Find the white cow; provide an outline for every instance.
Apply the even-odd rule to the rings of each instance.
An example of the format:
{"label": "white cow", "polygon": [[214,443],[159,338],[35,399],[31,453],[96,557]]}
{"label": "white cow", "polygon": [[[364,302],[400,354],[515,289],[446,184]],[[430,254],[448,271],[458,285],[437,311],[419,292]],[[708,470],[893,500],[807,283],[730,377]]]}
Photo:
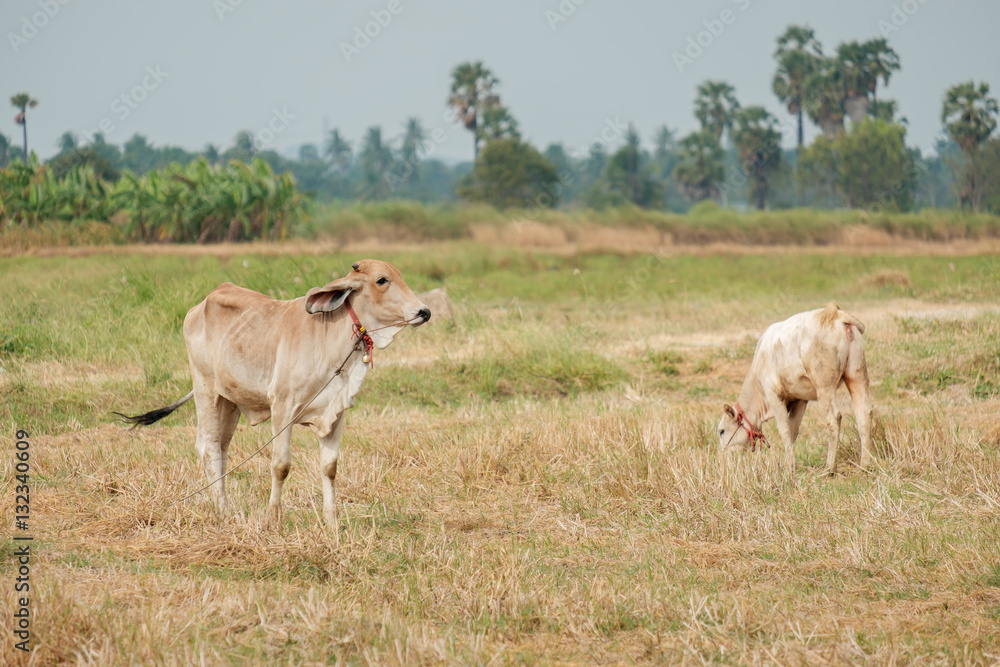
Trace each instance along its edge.
{"label": "white cow", "polygon": [[752,449],[764,441],[761,424],[774,417],[784,445],[784,459],[788,470],[794,471],[793,445],[809,400],[818,402],[829,431],[827,469],[832,475],[835,471],[841,416],[835,408],[835,392],[844,383],[850,394],[861,443],[860,468],[868,468],[872,458],[869,429],[871,412],[868,375],[863,340],[864,324],[831,301],[825,308],[801,313],[769,326],[758,341],[752,362],[736,404],[726,406],[717,430],[724,457],[749,443]]}
{"label": "white cow", "polygon": [[169,414],[194,397],[198,416],[197,450],[219,507],[226,510],[225,479],[229,444],[242,412],[254,426],[271,418],[274,437],[271,465],[272,480],[269,507],[273,519],[280,515],[281,488],[290,470],[291,424],[308,425],[319,439],[324,518],[332,526],[336,525],[335,482],[345,410],[351,407],[368,370],[374,349],[383,349],[408,325],[417,326],[428,321],[432,313],[413,293],[393,266],[375,259],[354,263],[352,272],[295,300],[280,301],[229,283],[222,284],[186,314],[183,329],[194,385],[193,391],[175,404],[126,420],[134,424],[151,424]]}

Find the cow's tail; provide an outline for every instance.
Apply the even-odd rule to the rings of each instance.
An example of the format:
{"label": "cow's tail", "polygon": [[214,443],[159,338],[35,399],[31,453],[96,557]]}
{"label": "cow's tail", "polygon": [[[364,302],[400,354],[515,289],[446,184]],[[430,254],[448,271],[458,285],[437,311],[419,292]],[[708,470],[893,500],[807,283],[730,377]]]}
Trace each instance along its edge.
{"label": "cow's tail", "polygon": [[839,313],[841,319],[846,323],[848,323],[856,327],[859,333],[864,334],[865,330],[865,325],[859,319],[847,312],[841,310]]}
{"label": "cow's tail", "polygon": [[[842,310],[835,301],[830,301],[819,313],[819,321],[822,326],[831,327],[835,326],[837,322],[842,322],[846,325],[850,325],[857,328],[858,332],[863,334],[865,330],[865,325],[857,318],[846,311]],[[848,330],[848,335],[849,339],[853,339],[853,333]]]}
{"label": "cow's tail", "polygon": [[150,425],[169,415],[190,400],[195,395],[193,390],[178,401],[168,406],[156,409],[140,415],[130,416],[116,412],[111,413],[122,418],[123,422],[131,424],[133,428],[140,425]]}
{"label": "cow's tail", "polygon": [[[847,372],[850,377],[857,377],[863,375],[867,378],[867,365],[865,355],[864,341],[861,335],[865,330],[864,324],[856,317],[845,311],[840,311],[840,320],[844,322],[845,331],[849,344],[847,366]],[[851,329],[856,329],[857,335]]]}

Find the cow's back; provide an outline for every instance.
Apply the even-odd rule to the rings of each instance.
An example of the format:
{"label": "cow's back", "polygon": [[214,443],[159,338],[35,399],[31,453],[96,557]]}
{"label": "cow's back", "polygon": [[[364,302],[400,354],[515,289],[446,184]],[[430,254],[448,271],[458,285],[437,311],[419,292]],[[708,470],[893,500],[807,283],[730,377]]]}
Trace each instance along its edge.
{"label": "cow's back", "polygon": [[[770,325],[761,337],[756,348],[753,368],[764,385],[774,387],[779,395],[815,401],[815,387],[838,383],[847,369],[849,353],[852,342],[847,339],[841,322],[834,316],[836,325],[823,321],[828,309],[817,309],[796,314],[785,320]],[[863,345],[859,335],[853,345]]]}
{"label": "cow's back", "polygon": [[184,321],[184,337],[193,373],[207,383],[212,390],[246,409],[255,410],[266,408],[268,383],[273,376],[277,347],[280,340],[279,322],[288,302],[281,302],[256,292],[224,282],[189,312]]}

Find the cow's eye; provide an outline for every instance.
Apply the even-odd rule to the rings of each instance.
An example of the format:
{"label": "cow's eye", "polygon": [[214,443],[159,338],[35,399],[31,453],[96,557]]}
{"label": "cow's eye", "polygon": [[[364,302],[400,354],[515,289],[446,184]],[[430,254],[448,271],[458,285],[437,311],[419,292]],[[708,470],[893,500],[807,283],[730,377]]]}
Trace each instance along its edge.
{"label": "cow's eye", "polygon": [[720,436],[723,436],[725,432],[724,428],[723,430],[720,430],[719,433]]}
{"label": "cow's eye", "polygon": [[380,277],[376,282],[376,284],[381,285],[387,284],[388,280],[384,277]]}

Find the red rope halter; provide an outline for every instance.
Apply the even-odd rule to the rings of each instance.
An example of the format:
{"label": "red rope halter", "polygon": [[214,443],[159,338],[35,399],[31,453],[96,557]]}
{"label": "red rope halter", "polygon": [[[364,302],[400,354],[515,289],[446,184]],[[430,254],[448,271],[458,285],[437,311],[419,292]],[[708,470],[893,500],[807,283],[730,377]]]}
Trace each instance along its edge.
{"label": "red rope halter", "polygon": [[362,325],[353,308],[350,301],[345,302],[347,310],[353,321],[353,335],[358,338],[362,344],[367,355],[370,368],[374,369],[374,359],[373,352],[374,346],[373,341],[367,329]]}
{"label": "red rope halter", "polygon": [[742,409],[737,402],[734,406],[736,417],[738,427],[742,427],[749,435],[751,446],[751,451],[755,452],[759,440],[762,447],[767,444],[765,436],[761,429],[753,426]]}

